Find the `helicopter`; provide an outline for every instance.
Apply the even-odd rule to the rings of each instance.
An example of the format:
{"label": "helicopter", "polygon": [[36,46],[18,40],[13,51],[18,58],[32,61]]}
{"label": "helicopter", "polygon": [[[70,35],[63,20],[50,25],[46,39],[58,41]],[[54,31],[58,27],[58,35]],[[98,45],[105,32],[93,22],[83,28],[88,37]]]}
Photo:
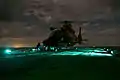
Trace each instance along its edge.
{"label": "helicopter", "polygon": [[[51,33],[48,37],[47,39],[43,40],[42,45],[45,46],[52,47],[50,46],[55,47],[72,47],[76,45],[77,44],[81,45],[85,40],[85,42],[89,40],[85,39],[83,39],[82,36],[82,32],[81,34],[82,30],[81,32],[82,28],[80,26],[79,29],[79,34],[78,35],[74,34],[76,33],[73,28],[72,23],[74,23],[74,21],[65,20],[60,22],[61,24],[62,22],[62,27],[61,25],[60,29],[55,27],[51,27],[49,28],[51,32]],[[36,47],[37,49],[40,45],[41,47],[41,43],[38,43]],[[85,23],[88,21],[83,21],[80,23]]]}

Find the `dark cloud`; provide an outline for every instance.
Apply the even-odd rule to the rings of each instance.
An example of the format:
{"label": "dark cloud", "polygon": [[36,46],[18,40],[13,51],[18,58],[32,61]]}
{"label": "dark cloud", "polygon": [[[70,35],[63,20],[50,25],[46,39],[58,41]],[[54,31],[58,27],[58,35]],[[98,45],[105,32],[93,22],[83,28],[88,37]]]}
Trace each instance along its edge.
{"label": "dark cloud", "polygon": [[9,21],[16,20],[20,20],[20,19],[22,16],[22,8],[23,10],[22,5],[22,1],[20,0],[0,0],[0,21]]}
{"label": "dark cloud", "polygon": [[120,0],[111,0],[111,5],[113,10],[120,10]]}
{"label": "dark cloud", "polygon": [[0,3],[0,20],[5,21],[7,21],[11,19],[10,14],[9,7],[7,2],[9,1],[6,0],[1,0]]}
{"label": "dark cloud", "polygon": [[[97,44],[100,45],[105,45],[109,44],[114,45],[118,45],[119,41],[118,35],[120,22],[120,5],[119,7],[120,1],[118,0],[1,0],[0,3],[0,21],[2,21],[0,24],[0,37],[5,38],[9,38],[7,37],[14,38],[20,38],[25,39],[21,42],[26,42],[25,40],[33,42],[34,44],[35,39],[39,40],[36,38],[44,39],[48,36],[49,32],[49,27],[47,27],[51,24],[58,27],[60,26],[59,21],[67,19],[78,21],[75,25],[77,26],[73,28],[78,32],[79,21],[87,21],[90,23],[87,23],[82,26],[83,28],[83,35],[89,39],[89,45]],[[31,37],[29,40],[28,37]],[[1,41],[3,43],[4,41],[5,40]],[[16,41],[15,39],[12,41]],[[111,37],[114,36],[114,38]]]}

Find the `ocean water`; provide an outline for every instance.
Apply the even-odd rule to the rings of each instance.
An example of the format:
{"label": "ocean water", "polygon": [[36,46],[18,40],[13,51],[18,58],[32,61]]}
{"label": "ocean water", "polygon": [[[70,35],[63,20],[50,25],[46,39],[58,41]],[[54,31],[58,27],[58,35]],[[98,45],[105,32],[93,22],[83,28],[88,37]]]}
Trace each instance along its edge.
{"label": "ocean water", "polygon": [[[42,51],[36,52],[33,47],[29,47],[31,48],[0,48],[0,80],[42,80],[67,80],[65,79],[74,80],[118,80],[120,71],[120,61],[119,56],[101,55],[102,54],[119,54],[119,47],[80,47],[69,49],[64,49],[57,51]],[[112,51],[112,53],[108,53],[104,52],[108,49]],[[6,52],[7,49],[7,54]]]}

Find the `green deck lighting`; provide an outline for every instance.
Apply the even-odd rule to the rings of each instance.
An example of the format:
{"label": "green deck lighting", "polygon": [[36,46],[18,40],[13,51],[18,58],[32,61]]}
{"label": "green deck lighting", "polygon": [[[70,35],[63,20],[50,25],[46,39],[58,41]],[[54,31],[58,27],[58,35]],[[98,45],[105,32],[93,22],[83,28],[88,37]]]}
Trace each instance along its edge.
{"label": "green deck lighting", "polygon": [[6,49],[5,52],[7,54],[11,54],[12,51],[10,49]]}

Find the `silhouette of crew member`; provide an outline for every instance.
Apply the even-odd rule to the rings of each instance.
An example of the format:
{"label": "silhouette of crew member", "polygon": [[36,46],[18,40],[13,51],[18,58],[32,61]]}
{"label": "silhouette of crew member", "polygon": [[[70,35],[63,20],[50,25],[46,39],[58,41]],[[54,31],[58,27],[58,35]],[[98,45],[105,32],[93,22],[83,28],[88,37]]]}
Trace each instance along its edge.
{"label": "silhouette of crew member", "polygon": [[36,47],[37,50],[40,46],[40,43],[38,43]]}

